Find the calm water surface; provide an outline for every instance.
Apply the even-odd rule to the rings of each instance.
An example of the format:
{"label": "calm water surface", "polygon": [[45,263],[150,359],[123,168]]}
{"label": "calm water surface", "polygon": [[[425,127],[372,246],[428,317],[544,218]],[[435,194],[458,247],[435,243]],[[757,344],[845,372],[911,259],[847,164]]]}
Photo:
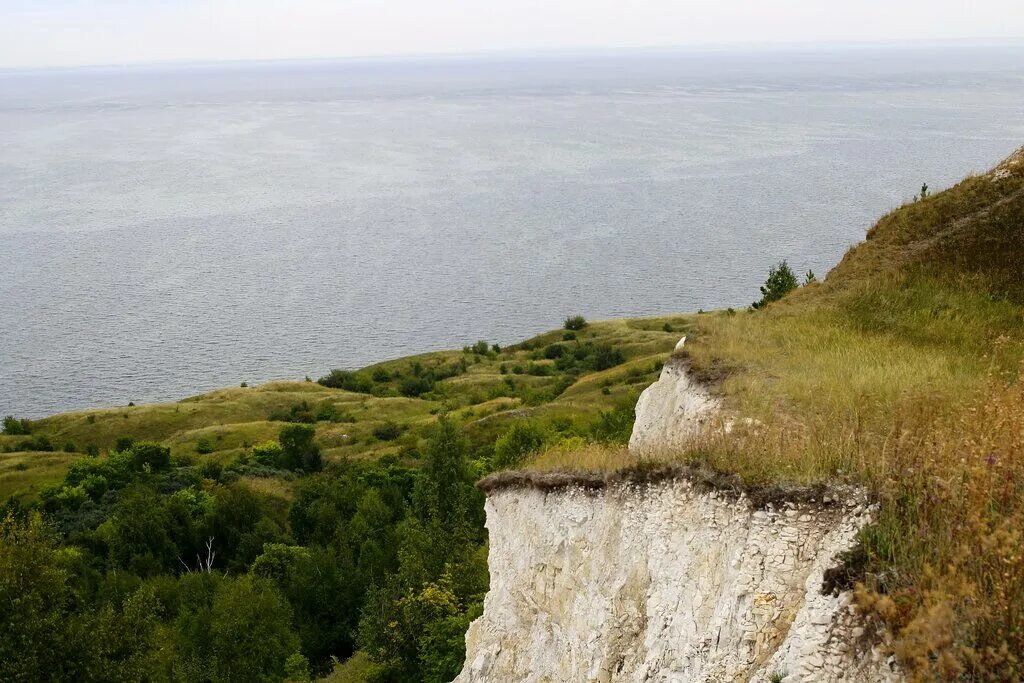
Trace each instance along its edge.
{"label": "calm water surface", "polygon": [[569,313],[600,319],[749,304],[769,264],[786,257],[798,269],[825,272],[879,215],[912,197],[923,181],[937,189],[990,166],[1024,142],[1024,47],[1013,45],[758,52],[642,52],[555,56],[262,64],[0,73],[0,413],[34,417],[74,408],[174,399],[220,386],[302,376],[485,339],[506,343],[555,326]]}

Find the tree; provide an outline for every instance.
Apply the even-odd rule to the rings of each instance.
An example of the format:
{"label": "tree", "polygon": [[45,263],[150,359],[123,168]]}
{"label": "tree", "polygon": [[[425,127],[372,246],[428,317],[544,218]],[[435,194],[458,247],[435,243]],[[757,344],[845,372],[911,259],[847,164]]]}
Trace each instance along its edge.
{"label": "tree", "polygon": [[79,681],[146,680],[154,678],[150,674],[156,603],[152,593],[137,591],[116,606],[109,604],[92,607],[76,593],[72,568],[83,563],[78,550],[57,549],[55,536],[36,512],[23,521],[18,521],[10,514],[0,522],[0,623],[0,681],[74,680]]}
{"label": "tree", "polygon": [[332,655],[341,658],[349,656],[354,648],[353,636],[363,595],[362,587],[354,579],[350,553],[340,553],[333,548],[291,546],[280,544],[266,544],[263,554],[252,565],[251,574],[269,579],[287,600],[294,614],[294,621],[303,652],[316,667],[321,668],[328,664]]}
{"label": "tree", "polygon": [[414,493],[418,514],[422,520],[436,523],[450,534],[455,532],[456,527],[463,524],[469,496],[472,490],[466,463],[466,442],[457,425],[445,416],[441,416],[434,434],[427,444],[425,462]]}
{"label": "tree", "polygon": [[283,680],[287,659],[299,651],[299,640],[292,628],[292,612],[284,599],[267,579],[250,575],[235,578],[204,574],[183,576],[179,583],[183,594],[181,607],[174,624],[174,638],[171,665],[174,679],[205,680],[221,683]]}
{"label": "tree", "polygon": [[111,559],[115,565],[129,570],[143,577],[159,574],[178,565],[179,549],[171,537],[172,518],[163,500],[156,490],[141,484],[136,484],[124,490],[112,517],[100,526],[98,533],[106,541]]}
{"label": "tree", "polygon": [[284,469],[301,470],[308,472],[315,472],[322,469],[322,460],[319,448],[314,442],[315,430],[312,426],[293,424],[283,428],[278,436],[283,452],[283,461]]}
{"label": "tree", "polygon": [[[391,581],[383,587],[370,592],[359,623],[359,645],[369,653],[371,659],[386,666],[396,680],[425,680],[421,668],[421,639],[427,636],[426,644],[428,648],[437,647],[445,634],[443,629],[431,629],[431,625],[459,615],[460,610],[457,598],[452,590],[450,576],[444,575],[435,582],[424,583],[418,590],[403,589],[397,581]],[[433,669],[447,672],[451,667],[444,653],[428,652],[425,658]]]}
{"label": "tree", "polygon": [[141,470],[148,467],[152,470],[157,470],[166,469],[170,464],[170,449],[157,443],[151,442],[134,442],[127,450],[131,453],[135,468]]}
{"label": "tree", "polygon": [[787,262],[784,260],[776,266],[771,267],[764,285],[760,287],[762,298],[751,305],[755,309],[760,309],[770,303],[781,299],[787,294],[798,287],[798,280]]}

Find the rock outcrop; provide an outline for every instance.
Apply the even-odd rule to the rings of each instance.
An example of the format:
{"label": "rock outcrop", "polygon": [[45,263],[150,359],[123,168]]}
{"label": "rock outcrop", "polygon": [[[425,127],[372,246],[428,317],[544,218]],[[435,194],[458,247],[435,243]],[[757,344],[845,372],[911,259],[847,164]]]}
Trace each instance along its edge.
{"label": "rock outcrop", "polygon": [[852,492],[834,493],[834,500],[772,505],[758,510],[742,495],[699,490],[683,478],[639,486],[624,482],[601,490],[575,488],[547,491],[511,487],[491,491],[487,501],[491,582],[482,617],[473,623],[467,635],[467,659],[459,681],[767,681],[778,675],[785,681],[882,681],[889,677],[885,663],[858,654],[857,632],[848,611],[849,595],[830,596],[821,592],[824,573],[870,515],[869,506]]}
{"label": "rock outcrop", "polygon": [[[679,466],[663,468],[657,477],[640,467],[634,476],[510,473],[485,480],[490,582],[483,615],[472,624],[466,636],[467,658],[459,682],[694,681],[878,682],[899,679],[863,637],[850,610],[851,594],[822,592],[825,572],[850,545],[873,512],[862,493],[853,489],[776,489],[771,496],[749,494],[736,486]],[[641,395],[630,449],[637,453],[680,447],[717,414],[719,402],[688,375],[685,358],[674,353],[657,381]]]}
{"label": "rock outcrop", "polygon": [[659,379],[641,393],[636,406],[636,419],[629,443],[630,450],[639,454],[668,450],[681,447],[712,420],[719,410],[719,400],[689,375],[687,359],[681,354],[686,340],[684,336],[677,344],[673,353],[664,365]]}

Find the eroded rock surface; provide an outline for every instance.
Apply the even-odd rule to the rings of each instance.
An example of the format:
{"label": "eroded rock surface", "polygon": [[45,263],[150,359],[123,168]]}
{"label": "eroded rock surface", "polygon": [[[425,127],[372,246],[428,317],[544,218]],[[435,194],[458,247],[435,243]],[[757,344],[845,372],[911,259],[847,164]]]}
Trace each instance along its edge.
{"label": "eroded rock surface", "polygon": [[628,449],[640,454],[678,449],[709,423],[719,410],[719,401],[704,387],[689,376],[688,361],[681,354],[686,338],[682,337],[676,346],[673,354],[664,365],[660,377],[640,395],[635,410],[636,418]]}
{"label": "eroded rock surface", "polygon": [[766,681],[778,673],[787,681],[882,681],[889,676],[884,662],[855,654],[856,640],[847,607],[849,595],[821,595],[822,575],[837,553],[847,548],[871,511],[856,495],[832,504],[808,503],[757,510],[743,496],[699,490],[683,479],[642,486],[622,484],[598,492],[576,488],[547,492],[522,487],[491,491],[487,501],[491,582],[483,616],[472,624],[467,635],[467,659],[459,681]]}

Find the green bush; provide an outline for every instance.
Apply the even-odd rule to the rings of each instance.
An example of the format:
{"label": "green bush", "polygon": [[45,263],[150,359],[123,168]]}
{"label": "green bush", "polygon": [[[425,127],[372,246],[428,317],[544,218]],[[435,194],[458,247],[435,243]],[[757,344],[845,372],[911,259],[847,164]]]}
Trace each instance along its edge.
{"label": "green bush", "polygon": [[605,370],[623,363],[625,359],[621,351],[606,345],[603,345],[596,348],[593,358],[593,365],[595,370],[600,371]]}
{"label": "green bush", "polygon": [[399,390],[402,395],[410,398],[417,397],[432,390],[435,385],[431,377],[423,375],[406,378],[400,385]]}
{"label": "green bush", "polygon": [[770,303],[781,299],[787,294],[799,286],[796,276],[785,260],[776,265],[771,267],[764,285],[760,287],[762,298],[751,305],[755,309],[760,309]]}
{"label": "green bush", "polygon": [[531,362],[526,369],[527,374],[540,377],[552,375],[553,370],[552,366]]}
{"label": "green bush", "polygon": [[589,324],[582,315],[575,315],[567,318],[564,322],[564,329],[575,331],[581,330]]}
{"label": "green bush", "polygon": [[385,441],[391,441],[398,438],[403,431],[401,426],[392,421],[387,421],[375,427],[372,433],[378,440]]}
{"label": "green bush", "polygon": [[611,410],[601,412],[596,423],[591,428],[591,436],[595,441],[613,443],[627,443],[631,435],[635,419],[634,405],[635,401],[617,407]]}
{"label": "green bush", "polygon": [[544,353],[545,358],[554,360],[562,357],[565,352],[565,348],[562,344],[552,344],[545,348]]}
{"label": "green bush", "polygon": [[267,419],[271,421],[289,422],[309,424],[315,423],[318,419],[310,405],[306,401],[302,401],[291,406],[286,410],[272,410]]}
{"label": "green bush", "polygon": [[26,435],[30,433],[31,429],[31,425],[29,421],[24,419],[18,419],[13,416],[9,415],[3,419],[2,427],[3,425],[2,433],[9,435]]}
{"label": "green bush", "polygon": [[519,466],[526,457],[539,449],[546,443],[550,435],[549,431],[538,423],[531,421],[520,421],[512,424],[510,428],[495,441],[494,448],[494,463],[496,467],[503,469]]}
{"label": "green bush", "polygon": [[170,449],[155,442],[136,442],[127,451],[131,456],[135,469],[140,470],[148,467],[152,470],[157,470],[166,469],[170,464]]}
{"label": "green bush", "polygon": [[203,437],[197,441],[195,449],[198,454],[208,454],[213,452],[213,446],[208,438]]}
{"label": "green bush", "polygon": [[279,440],[283,453],[282,469],[301,470],[308,472],[315,472],[322,469],[322,459],[319,447],[314,443],[315,431],[313,427],[300,424],[292,424],[283,428],[279,435]]}
{"label": "green bush", "polygon": [[328,375],[318,379],[317,382],[323,386],[331,388],[336,388],[359,393],[370,393],[373,387],[373,383],[371,379],[360,373],[338,369],[332,369]]}
{"label": "green bush", "polygon": [[282,468],[284,461],[284,452],[281,446],[278,442],[268,441],[252,447],[250,455],[256,463],[265,467],[274,468]]}
{"label": "green bush", "polygon": [[37,436],[26,439],[20,442],[18,446],[19,449],[25,451],[31,451],[50,452],[54,451],[54,447],[48,438],[43,435],[37,435]]}

